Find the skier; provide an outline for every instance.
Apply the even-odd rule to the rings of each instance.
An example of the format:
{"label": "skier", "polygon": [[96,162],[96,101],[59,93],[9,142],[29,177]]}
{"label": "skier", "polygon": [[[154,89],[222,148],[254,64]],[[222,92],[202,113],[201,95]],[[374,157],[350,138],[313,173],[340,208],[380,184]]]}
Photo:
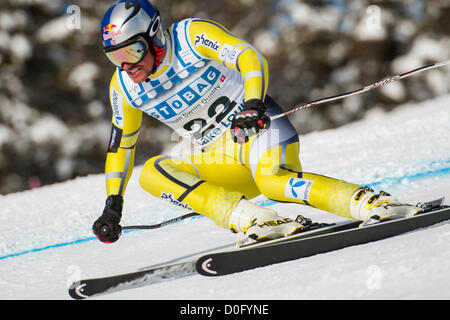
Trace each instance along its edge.
{"label": "skier", "polygon": [[105,166],[107,200],[103,212],[93,225],[93,232],[102,242],[115,242],[120,236],[124,192],[133,169],[135,150],[143,112],[170,126],[179,136],[190,141],[194,147],[185,150],[183,156],[160,155],[150,158],[143,167],[139,180],[143,189],[155,196],[208,217],[221,227],[246,234],[243,241],[262,241],[291,235],[300,232],[304,226],[297,221],[279,216],[274,210],[256,205],[248,200],[262,194],[271,200],[309,205],[349,219],[367,221],[393,219],[416,215],[422,209],[398,202],[396,198],[384,192],[376,193],[367,187],[313,173],[303,172],[299,157],[299,139],[295,129],[285,116],[270,122],[269,116],[282,113],[281,109],[267,93],[268,79],[268,67],[266,59],[250,44],[232,35],[225,27],[214,21],[191,18],[176,22],[163,32],[159,11],[147,0],[119,0],[109,8],[102,19],[101,28],[104,51],[111,62],[117,67],[110,84],[110,100],[112,108],[112,128]]}

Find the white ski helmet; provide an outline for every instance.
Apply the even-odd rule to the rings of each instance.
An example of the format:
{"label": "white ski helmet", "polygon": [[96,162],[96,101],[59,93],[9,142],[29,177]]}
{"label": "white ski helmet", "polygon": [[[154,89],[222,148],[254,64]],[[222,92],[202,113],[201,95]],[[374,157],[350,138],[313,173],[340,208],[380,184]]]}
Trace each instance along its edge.
{"label": "white ski helmet", "polygon": [[111,62],[117,66],[122,67],[124,63],[134,64],[140,62],[145,56],[149,50],[155,57],[155,63],[153,73],[161,62],[161,56],[166,45],[166,38],[163,31],[159,12],[155,6],[148,0],[119,0],[110,7],[106,12],[101,23],[101,31],[104,51]]}

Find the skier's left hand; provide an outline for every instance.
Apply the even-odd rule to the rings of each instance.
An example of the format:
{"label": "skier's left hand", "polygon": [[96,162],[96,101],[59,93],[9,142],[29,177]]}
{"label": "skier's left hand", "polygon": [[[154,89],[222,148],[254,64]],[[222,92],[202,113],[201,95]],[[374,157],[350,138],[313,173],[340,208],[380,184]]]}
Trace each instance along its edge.
{"label": "skier's left hand", "polygon": [[231,134],[235,143],[246,143],[251,136],[258,134],[260,130],[264,128],[269,121],[269,118],[263,113],[266,111],[266,107],[262,101],[257,99],[251,99],[244,103],[244,108],[240,113],[236,114],[232,121],[231,128]]}

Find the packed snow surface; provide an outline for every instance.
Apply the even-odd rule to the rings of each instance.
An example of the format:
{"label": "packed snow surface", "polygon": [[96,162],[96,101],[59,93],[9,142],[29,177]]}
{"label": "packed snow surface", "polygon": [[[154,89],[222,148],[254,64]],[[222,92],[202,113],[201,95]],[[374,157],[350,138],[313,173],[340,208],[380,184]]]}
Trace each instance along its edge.
{"label": "packed snow surface", "polygon": [[[68,284],[81,278],[95,278],[127,272],[236,242],[242,237],[217,226],[206,217],[194,218],[158,229],[127,232],[115,244],[102,244],[91,234],[91,225],[103,209],[105,197],[104,176],[100,174],[85,177],[28,191],[0,196],[0,299],[70,299],[67,292]],[[297,260],[217,278],[212,278],[195,275],[169,281],[93,297],[93,299],[373,299],[450,299],[450,221],[391,238]],[[405,105],[388,113],[373,111],[363,120],[335,129],[300,136],[301,146],[300,155],[304,170],[371,186],[377,191],[386,190],[402,201],[415,203],[450,195],[450,94],[421,103]],[[141,167],[136,167],[126,192],[122,225],[151,224],[163,221],[188,212],[149,195],[139,187],[138,178]],[[292,204],[277,204],[259,195],[255,202],[275,209],[282,215],[295,218],[299,213],[321,222],[338,222],[344,218],[309,207]]]}

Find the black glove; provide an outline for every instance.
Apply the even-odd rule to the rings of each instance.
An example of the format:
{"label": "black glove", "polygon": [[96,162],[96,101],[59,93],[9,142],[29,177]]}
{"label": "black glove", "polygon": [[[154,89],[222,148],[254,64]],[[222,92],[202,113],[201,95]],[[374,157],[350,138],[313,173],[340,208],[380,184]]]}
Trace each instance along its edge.
{"label": "black glove", "polygon": [[105,207],[101,216],[94,222],[93,227],[93,231],[99,240],[106,243],[112,243],[118,240],[121,234],[122,229],[119,224],[122,214],[123,200],[122,196],[118,195],[111,195],[107,198]]}
{"label": "black glove", "polygon": [[262,101],[257,99],[251,99],[244,103],[244,108],[240,113],[236,114],[232,121],[231,128],[231,134],[233,138],[234,142],[241,143],[246,143],[250,137],[257,134],[260,130],[264,128],[269,121],[269,118],[263,113],[266,111],[266,107]]}

